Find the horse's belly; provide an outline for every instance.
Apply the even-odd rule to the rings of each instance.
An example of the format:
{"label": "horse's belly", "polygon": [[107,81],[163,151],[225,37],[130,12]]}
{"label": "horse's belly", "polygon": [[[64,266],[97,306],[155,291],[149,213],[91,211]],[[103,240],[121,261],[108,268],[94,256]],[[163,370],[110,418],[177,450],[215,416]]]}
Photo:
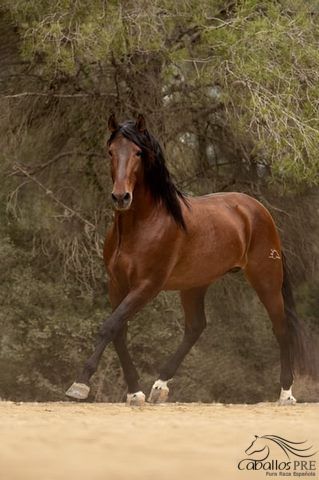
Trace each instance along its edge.
{"label": "horse's belly", "polygon": [[197,258],[187,259],[178,263],[171,273],[164,287],[165,290],[182,290],[211,284],[230,270],[236,266],[242,266],[239,258],[235,255],[229,255],[224,259],[222,253],[219,257],[218,262],[214,255],[199,255]]}
{"label": "horse's belly", "polygon": [[205,272],[205,273],[195,277],[190,275],[186,274],[182,276],[181,275],[173,274],[169,277],[162,290],[186,290],[202,286],[208,285],[212,283],[222,276],[222,274],[218,275],[216,274],[212,275],[212,272]]}

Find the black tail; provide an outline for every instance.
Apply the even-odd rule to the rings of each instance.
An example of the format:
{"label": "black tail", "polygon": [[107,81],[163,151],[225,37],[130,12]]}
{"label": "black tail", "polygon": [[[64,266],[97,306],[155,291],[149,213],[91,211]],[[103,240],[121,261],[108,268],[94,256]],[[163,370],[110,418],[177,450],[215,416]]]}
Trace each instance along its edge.
{"label": "black tail", "polygon": [[294,298],[288,272],[287,263],[284,255],[282,255],[283,267],[283,279],[282,292],[284,303],[285,312],[288,324],[290,355],[291,363],[294,373],[296,373],[309,376],[317,380],[319,379],[319,353],[315,346],[315,342],[306,331],[304,325],[297,317]]}

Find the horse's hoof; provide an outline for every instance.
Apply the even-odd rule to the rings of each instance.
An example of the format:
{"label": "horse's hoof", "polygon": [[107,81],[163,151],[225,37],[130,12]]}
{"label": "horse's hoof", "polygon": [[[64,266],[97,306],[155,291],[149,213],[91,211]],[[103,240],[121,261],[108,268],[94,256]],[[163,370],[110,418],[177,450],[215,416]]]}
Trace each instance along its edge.
{"label": "horse's hoof", "polygon": [[78,400],[83,400],[87,399],[90,391],[90,387],[85,384],[81,383],[78,383],[74,382],[65,393],[68,397]]}
{"label": "horse's hoof", "polygon": [[141,391],[139,391],[135,393],[128,393],[127,396],[126,405],[129,406],[141,406],[145,404],[145,394]]}
{"label": "horse's hoof", "polygon": [[169,389],[167,385],[167,381],[159,380],[157,380],[153,385],[148,400],[148,402],[155,404],[163,403],[166,402],[169,393]]}
{"label": "horse's hoof", "polygon": [[297,401],[293,396],[292,393],[291,388],[288,390],[286,390],[282,389],[278,403],[280,406],[291,405],[295,405]]}
{"label": "horse's hoof", "polygon": [[290,405],[294,405],[298,402],[297,401],[292,395],[290,398],[284,399],[279,399],[278,404],[281,406]]}

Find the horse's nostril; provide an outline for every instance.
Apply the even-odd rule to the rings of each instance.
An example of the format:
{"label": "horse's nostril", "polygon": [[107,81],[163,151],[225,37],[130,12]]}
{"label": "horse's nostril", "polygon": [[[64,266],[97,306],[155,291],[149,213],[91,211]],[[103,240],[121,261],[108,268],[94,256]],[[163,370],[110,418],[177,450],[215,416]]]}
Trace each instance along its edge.
{"label": "horse's nostril", "polygon": [[131,193],[128,192],[119,194],[115,193],[112,192],[111,195],[112,200],[115,205],[118,206],[124,207],[129,204],[130,201],[132,197]]}

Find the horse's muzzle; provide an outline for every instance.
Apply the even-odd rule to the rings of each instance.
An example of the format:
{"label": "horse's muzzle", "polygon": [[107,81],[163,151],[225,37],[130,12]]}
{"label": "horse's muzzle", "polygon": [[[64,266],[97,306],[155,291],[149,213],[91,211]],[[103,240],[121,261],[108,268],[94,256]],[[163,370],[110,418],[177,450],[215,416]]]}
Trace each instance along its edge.
{"label": "horse's muzzle", "polygon": [[130,208],[132,201],[132,194],[128,192],[127,192],[123,194],[117,194],[113,192],[111,194],[113,206],[115,209],[120,211],[127,210]]}

